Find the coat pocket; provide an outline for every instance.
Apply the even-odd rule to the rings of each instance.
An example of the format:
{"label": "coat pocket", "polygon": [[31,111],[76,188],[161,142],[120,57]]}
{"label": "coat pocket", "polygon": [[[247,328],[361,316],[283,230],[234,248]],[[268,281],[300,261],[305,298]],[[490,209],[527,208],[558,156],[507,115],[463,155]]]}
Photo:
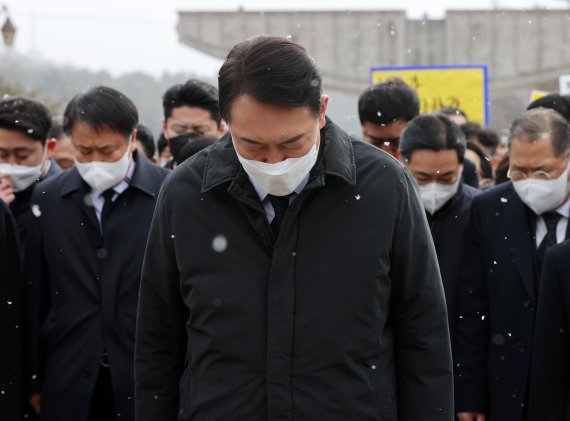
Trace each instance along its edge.
{"label": "coat pocket", "polygon": [[397,421],[397,409],[395,396],[390,377],[387,374],[385,367],[377,360],[370,360],[365,362],[369,378],[371,384],[375,402],[378,407],[382,421]]}

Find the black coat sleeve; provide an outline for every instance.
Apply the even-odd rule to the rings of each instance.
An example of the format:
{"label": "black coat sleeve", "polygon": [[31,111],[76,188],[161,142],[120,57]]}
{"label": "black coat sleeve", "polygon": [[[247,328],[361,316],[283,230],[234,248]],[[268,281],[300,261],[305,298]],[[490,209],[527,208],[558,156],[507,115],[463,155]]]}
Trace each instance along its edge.
{"label": "black coat sleeve", "polygon": [[570,271],[564,269],[570,257],[570,243],[566,243],[562,248],[556,247],[547,252],[544,265],[535,331],[529,400],[529,419],[549,421],[566,419],[566,409],[568,405],[568,391],[570,384],[570,349],[567,312],[567,308],[570,304],[568,290],[563,284],[568,283]]}
{"label": "black coat sleeve", "polygon": [[28,234],[25,255],[24,275],[25,287],[25,356],[26,366],[25,375],[26,381],[25,385],[27,394],[40,393],[43,379],[45,359],[41,330],[50,306],[50,285],[48,272],[43,251],[44,241],[41,228],[42,218],[41,212],[42,204],[36,200],[36,194],[32,200],[38,207],[39,215],[30,219],[28,227]]}
{"label": "black coat sleeve", "polygon": [[392,304],[390,316],[393,324],[396,343],[398,400],[399,420],[453,420],[453,383],[450,341],[444,292],[433,242],[427,223],[423,206],[413,180],[407,170],[402,169],[401,181],[402,185],[397,218],[391,253]]}
{"label": "black coat sleeve", "polygon": [[457,313],[457,327],[455,347],[455,399],[457,412],[470,412],[487,413],[487,388],[486,384],[488,339],[489,335],[489,311],[488,294],[484,266],[482,249],[479,201],[475,198],[471,209],[470,224],[467,230],[468,234],[461,265],[462,271],[459,279]]}
{"label": "black coat sleeve", "polygon": [[185,327],[189,314],[181,298],[179,276],[173,243],[174,232],[169,226],[169,203],[166,183],[158,199],[148,240],[143,267],[137,321],[135,352],[135,393],[136,397],[135,408],[137,421],[172,420],[177,419],[179,403],[179,383],[184,371],[187,345],[187,335]]}
{"label": "black coat sleeve", "polygon": [[0,199],[0,330],[2,338],[0,365],[0,385],[3,395],[0,401],[0,418],[2,414],[6,419],[20,419],[20,403],[22,380],[22,366],[21,362],[22,342],[21,332],[22,290],[20,254],[16,224],[4,202]]}

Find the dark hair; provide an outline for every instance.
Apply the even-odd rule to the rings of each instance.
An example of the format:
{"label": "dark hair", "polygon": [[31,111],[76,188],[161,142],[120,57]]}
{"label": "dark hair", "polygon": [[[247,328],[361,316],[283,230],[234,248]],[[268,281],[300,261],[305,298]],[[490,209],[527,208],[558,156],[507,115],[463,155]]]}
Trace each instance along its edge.
{"label": "dark hair", "polygon": [[508,152],[500,161],[495,169],[495,180],[494,178],[495,185],[501,184],[509,181],[508,175],[508,171],[510,167],[510,156]]}
{"label": "dark hair", "polygon": [[212,136],[206,135],[196,135],[185,145],[184,145],[178,154],[177,162],[180,164],[195,154],[209,146],[217,141],[217,138]]}
{"label": "dark hair", "polygon": [[366,122],[381,125],[387,125],[397,120],[401,119],[405,121],[409,121],[419,115],[420,107],[419,99],[416,91],[399,78],[391,78],[364,91],[360,96],[358,102],[358,109],[361,126]]}
{"label": "dark hair", "polygon": [[164,119],[171,117],[172,109],[184,106],[201,108],[209,111],[213,120],[215,120],[219,128],[222,121],[218,96],[218,91],[214,86],[202,81],[194,79],[190,79],[183,84],[178,84],[173,86],[166,91],[163,96],[163,101]]}
{"label": "dark hair", "polygon": [[566,98],[556,93],[551,93],[530,103],[526,109],[529,110],[539,108],[543,108],[552,109],[556,111],[564,117],[568,121],[570,121],[570,104]]}
{"label": "dark hair", "polygon": [[318,116],[321,108],[322,78],[320,71],[303,46],[287,38],[271,36],[258,36],[236,44],[228,54],[219,72],[218,81],[221,114],[225,120],[229,122],[231,106],[240,95],[247,95],[260,102],[296,107],[309,107],[315,116]]}
{"label": "dark hair", "polygon": [[511,127],[509,135],[509,147],[515,139],[528,142],[533,142],[542,138],[547,134],[551,141],[555,156],[559,157],[569,151],[570,147],[570,129],[567,120],[564,119],[561,114],[551,109],[543,108],[536,108],[524,112],[519,118],[515,119]]}
{"label": "dark hair", "polygon": [[145,154],[149,159],[153,159],[156,149],[153,135],[149,128],[148,128],[142,124],[138,124],[137,128],[137,132],[136,139],[138,141],[142,144]]}
{"label": "dark hair", "polygon": [[56,140],[57,141],[61,139],[64,134],[63,125],[61,124],[59,119],[54,119],[52,120],[52,124],[48,137],[50,139],[55,138]]}
{"label": "dark hair", "polygon": [[500,142],[498,134],[494,131],[490,129],[482,129],[476,132],[476,136],[478,141],[483,147],[491,149],[494,151],[498,146]]}
{"label": "dark hair", "polygon": [[[467,122],[465,123],[460,125],[460,127],[467,141],[469,139],[473,136],[477,136],[478,132],[483,129],[482,128],[480,124],[473,122]],[[453,115],[451,114],[444,114],[447,115]]]}
{"label": "dark hair", "polygon": [[464,117],[467,121],[468,119],[466,113],[462,110],[458,108],[454,107],[442,107],[438,112],[447,116],[451,116],[458,115]]}
{"label": "dark hair", "polygon": [[67,106],[64,113],[64,130],[66,134],[70,135],[76,123],[84,123],[88,125],[97,132],[104,129],[108,129],[119,134],[129,136],[137,126],[138,120],[138,112],[133,102],[126,96],[120,92],[112,88],[104,86],[99,86],[91,89],[86,92],[76,95]]}
{"label": "dark hair", "polygon": [[168,145],[168,140],[165,138],[163,133],[161,133],[158,139],[157,144],[158,153],[159,155],[162,154],[163,150],[170,145]]}
{"label": "dark hair", "polygon": [[420,149],[426,149],[434,151],[438,151],[450,149],[456,150],[459,163],[463,162],[465,153],[466,143],[463,133],[457,124],[453,122],[445,115],[438,113],[430,113],[418,116],[410,121],[402,133],[400,139],[400,152],[406,161],[410,161],[414,151]]}
{"label": "dark hair", "polygon": [[0,128],[8,130],[19,131],[27,137],[40,142],[45,145],[51,126],[51,118],[50,113],[46,107],[41,103],[37,101],[22,97],[8,97],[0,100]]}
{"label": "dark hair", "polygon": [[480,167],[481,173],[482,178],[487,179],[493,179],[492,169],[489,158],[481,148],[477,145],[471,142],[467,142],[466,148],[470,150],[477,154],[480,160]]}

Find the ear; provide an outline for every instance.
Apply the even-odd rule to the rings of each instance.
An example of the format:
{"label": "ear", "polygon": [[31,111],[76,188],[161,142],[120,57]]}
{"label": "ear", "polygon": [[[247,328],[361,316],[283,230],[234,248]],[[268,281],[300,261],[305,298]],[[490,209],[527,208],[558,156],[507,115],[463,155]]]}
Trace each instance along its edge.
{"label": "ear", "polygon": [[167,132],[167,124],[166,119],[163,118],[162,121],[162,132],[165,138],[168,139]]}
{"label": "ear", "polygon": [[321,108],[319,112],[319,127],[322,129],[326,124],[326,112],[328,104],[329,98],[328,96],[322,94],[321,99]]}
{"label": "ear", "polygon": [[137,147],[137,130],[135,129],[131,135],[130,141],[131,141],[130,147],[130,151],[131,153],[138,148]]}
{"label": "ear", "polygon": [[223,120],[222,120],[218,128],[218,138],[220,138],[228,131],[228,127],[225,121]]}
{"label": "ear", "polygon": [[56,138],[51,138],[47,140],[46,145],[46,150],[47,158],[51,158],[55,150],[57,143],[57,142]]}

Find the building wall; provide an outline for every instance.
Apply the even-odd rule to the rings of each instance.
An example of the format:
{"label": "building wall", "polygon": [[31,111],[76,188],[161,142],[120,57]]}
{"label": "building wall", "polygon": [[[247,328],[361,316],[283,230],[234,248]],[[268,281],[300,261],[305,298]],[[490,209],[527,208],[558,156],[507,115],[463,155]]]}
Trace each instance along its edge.
{"label": "building wall", "polygon": [[403,11],[301,12],[179,12],[178,36],[182,43],[222,59],[235,43],[258,34],[287,35],[304,45],[322,69],[325,89],[333,96],[336,91],[344,104],[336,105],[353,130],[359,126],[354,114],[357,106],[345,103],[356,98],[369,85],[369,68],[380,66],[446,65],[485,64],[489,66],[491,126],[498,128],[508,127],[513,118],[524,109],[532,89],[557,90],[559,74],[570,74],[570,11],[566,10],[494,11],[449,11],[444,20],[408,20]]}

